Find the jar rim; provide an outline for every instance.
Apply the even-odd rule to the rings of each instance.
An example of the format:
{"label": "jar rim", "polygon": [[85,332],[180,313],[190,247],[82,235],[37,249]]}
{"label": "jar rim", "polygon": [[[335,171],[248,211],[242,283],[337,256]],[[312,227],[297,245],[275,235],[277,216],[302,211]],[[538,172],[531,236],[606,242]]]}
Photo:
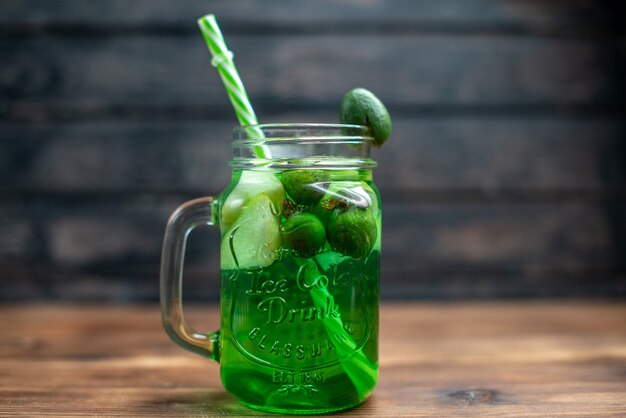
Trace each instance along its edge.
{"label": "jar rim", "polygon": [[275,128],[279,129],[283,128],[287,129],[302,128],[339,129],[344,128],[359,129],[366,133],[370,133],[370,129],[368,126],[356,124],[326,123],[314,123],[307,122],[303,123],[295,122],[294,123],[289,122],[285,123],[270,123],[247,125],[239,125],[234,127],[232,131],[236,132],[252,128],[269,129]]}
{"label": "jar rim", "polygon": [[233,149],[233,158],[229,164],[234,167],[252,167],[287,168],[314,167],[337,169],[349,167],[354,168],[372,168],[377,165],[370,157],[370,150],[374,143],[370,128],[362,125],[330,123],[272,123],[266,124],[237,126],[233,130],[233,136],[231,144]]}
{"label": "jar rim", "polygon": [[252,141],[257,144],[259,141],[284,140],[304,140],[309,139],[333,141],[339,140],[364,142],[369,143],[374,141],[371,130],[368,126],[353,124],[327,123],[270,123],[266,124],[246,125],[237,126],[233,128],[233,141],[238,141],[247,142]]}

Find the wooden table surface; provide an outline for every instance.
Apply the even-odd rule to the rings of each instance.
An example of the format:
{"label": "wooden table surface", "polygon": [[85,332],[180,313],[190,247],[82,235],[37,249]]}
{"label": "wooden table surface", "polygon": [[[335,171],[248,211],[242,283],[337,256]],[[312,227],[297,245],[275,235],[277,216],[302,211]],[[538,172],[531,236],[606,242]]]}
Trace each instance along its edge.
{"label": "wooden table surface", "polygon": [[[341,415],[386,417],[417,416],[626,416],[626,303],[552,302],[536,302],[384,304],[381,310],[381,374],[378,387],[368,402]],[[14,305],[0,307],[0,416],[124,417],[244,415],[262,415],[238,404],[220,385],[218,364],[182,350],[169,341],[161,329],[158,306],[76,306]],[[215,308],[188,308],[187,319],[198,328],[214,326],[218,321]]]}

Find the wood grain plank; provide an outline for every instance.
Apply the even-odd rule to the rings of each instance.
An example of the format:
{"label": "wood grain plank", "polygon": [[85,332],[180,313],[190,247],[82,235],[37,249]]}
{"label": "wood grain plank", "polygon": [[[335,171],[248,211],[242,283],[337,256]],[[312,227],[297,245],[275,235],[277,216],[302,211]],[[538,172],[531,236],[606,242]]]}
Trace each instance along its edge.
{"label": "wood grain plank", "polygon": [[[614,42],[580,39],[538,39],[501,36],[426,36],[401,35],[388,38],[377,36],[278,36],[256,37],[235,35],[229,38],[230,47],[237,52],[237,64],[253,102],[260,103],[259,114],[263,117],[265,103],[275,106],[316,105],[328,108],[337,106],[342,93],[358,85],[367,86],[390,105],[437,106],[623,106],[625,92],[619,65],[620,49]],[[61,39],[47,38],[19,41],[0,41],[0,59],[7,64],[0,67],[0,91],[4,94],[2,117],[35,120],[46,118],[46,106],[51,107],[49,112],[90,110],[110,106],[196,106],[215,105],[225,109],[227,102],[219,77],[211,70],[208,54],[201,38],[184,39],[172,37],[124,37],[105,39]],[[401,57],[403,65],[390,65]]]}
{"label": "wood grain plank", "polygon": [[[453,205],[388,203],[384,205],[382,271],[386,297],[425,298],[579,295],[614,296],[626,294],[623,278],[623,260],[614,233],[624,226],[608,215],[605,209],[595,204],[554,204]],[[184,200],[171,199],[157,203],[139,197],[136,204],[107,206],[99,203],[52,206],[43,202],[25,207],[22,203],[2,209],[3,221],[0,226],[0,265],[4,279],[0,283],[0,298],[4,300],[51,299],[70,300],[155,300],[158,296],[158,270],[163,232],[167,218],[176,205]],[[218,234],[216,230],[201,230],[191,235],[186,262],[186,285],[193,299],[215,298],[218,279]]]}
{"label": "wood grain plank", "polygon": [[[611,220],[602,208],[594,204],[573,203],[569,204],[548,203],[487,205],[481,204],[451,205],[390,202],[384,205],[383,237],[385,236],[385,256],[387,262],[409,268],[441,265],[462,268],[483,267],[524,269],[531,273],[535,268],[574,270],[580,268],[608,268],[616,262],[612,252]],[[170,198],[162,204],[126,205],[109,208],[93,204],[74,203],[73,207],[48,205],[26,206],[22,204],[2,208],[4,226],[23,223],[37,229],[38,233],[20,235],[30,239],[40,239],[45,236],[49,259],[62,265],[88,266],[127,261],[133,257],[138,260],[158,260],[162,234],[168,216],[181,201]],[[35,244],[23,243],[20,248],[29,248]],[[206,250],[202,245],[196,254],[204,254]]]}
{"label": "wood grain plank", "polygon": [[[374,172],[376,184],[389,199],[415,199],[426,193],[437,193],[444,198],[459,194],[462,190],[493,197],[516,191],[522,194],[544,193],[545,199],[550,199],[550,193],[600,193],[626,187],[626,175],[621,158],[626,127],[620,119],[602,118],[586,118],[448,117],[444,118],[395,117],[393,139],[381,150],[373,150],[372,155],[380,164]],[[231,157],[229,142],[233,123],[226,121],[117,121],[108,122],[52,123],[29,124],[15,123],[0,123],[0,193],[139,193],[143,194],[180,193],[195,195],[220,192],[227,184],[231,175],[226,163]],[[274,121],[336,121],[336,115],[322,112],[299,113],[295,112],[275,116]]]}
{"label": "wood grain plank", "polygon": [[389,239],[385,240],[386,261],[394,265],[409,266],[445,265],[463,268],[474,266],[523,269],[531,274],[534,269],[548,268],[570,270],[607,267],[614,262],[611,247],[610,222],[599,207],[583,205],[507,205],[486,207],[479,205],[450,206],[436,205],[391,205],[385,207],[385,228],[383,232]]}
{"label": "wood grain plank", "polygon": [[601,5],[591,0],[573,2],[560,0],[547,2],[539,0],[533,0],[521,2],[513,0],[413,0],[371,0],[367,2],[331,0],[302,0],[297,3],[281,0],[263,4],[250,0],[213,1],[210,5],[190,0],[136,0],[131,3],[121,0],[93,0],[88,5],[78,0],[67,0],[59,4],[53,4],[45,0],[4,0],[0,6],[0,24],[48,23],[121,24],[147,25],[152,23],[163,24],[193,24],[198,16],[208,13],[213,13],[226,22],[237,22],[264,21],[274,24],[282,24],[289,22],[300,24],[327,22],[361,22],[371,24],[383,22],[434,22],[450,25],[458,23],[480,26],[491,25],[528,27],[537,29],[561,27],[567,25],[611,20],[611,5]]}
{"label": "wood grain plank", "polygon": [[[626,413],[624,373],[626,365],[626,313],[623,303],[553,302],[383,304],[381,310],[380,361],[381,373],[380,382],[372,398],[361,407],[345,412],[341,416],[413,417],[422,416],[620,416]],[[0,324],[0,408],[0,416],[203,416],[222,415],[255,416],[262,414],[243,408],[221,387],[217,364],[181,350],[168,340],[161,327],[157,306],[128,307],[22,305],[0,306],[0,315],[13,319]],[[198,329],[215,329],[219,323],[215,305],[208,307],[186,307],[187,319]]]}

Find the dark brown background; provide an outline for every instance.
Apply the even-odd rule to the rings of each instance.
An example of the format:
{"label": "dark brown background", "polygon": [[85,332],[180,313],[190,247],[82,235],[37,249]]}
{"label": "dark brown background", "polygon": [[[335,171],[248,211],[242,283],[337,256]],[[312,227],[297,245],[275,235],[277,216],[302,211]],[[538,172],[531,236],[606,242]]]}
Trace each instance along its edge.
{"label": "dark brown background", "polygon": [[[380,165],[374,176],[384,198],[384,253],[381,290],[386,298],[471,298],[542,296],[626,296],[626,171],[624,163],[626,132],[625,8],[620,1],[408,0],[197,1],[187,0],[1,0],[0,7],[0,300],[128,301],[157,299],[160,244],[167,216],[180,203],[194,197],[217,193],[227,184],[230,128],[237,123],[194,21],[198,16],[213,11],[218,17],[261,121],[335,122],[342,93],[358,85],[371,89],[388,105],[394,119],[394,138],[374,155]],[[217,298],[217,257],[216,232],[201,231],[191,236],[185,295],[187,299]]]}

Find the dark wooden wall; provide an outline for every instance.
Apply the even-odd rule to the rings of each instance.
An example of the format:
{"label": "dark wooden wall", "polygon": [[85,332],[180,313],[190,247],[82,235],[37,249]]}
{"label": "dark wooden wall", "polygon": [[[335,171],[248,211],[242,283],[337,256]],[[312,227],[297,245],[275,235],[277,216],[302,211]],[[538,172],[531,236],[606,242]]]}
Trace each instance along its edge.
{"label": "dark wooden wall", "polygon": [[[384,199],[383,295],[387,297],[440,298],[626,295],[626,171],[624,163],[626,132],[625,8],[620,1],[574,0],[279,0],[275,1],[109,0],[1,0],[0,11],[0,300],[157,300],[161,237],[168,214],[179,204],[192,197],[218,193],[227,184],[230,130],[236,122],[194,20],[209,11],[217,14],[261,121],[335,122],[342,93],[359,85],[373,90],[387,103],[394,118],[394,138],[374,156],[380,163],[375,175]],[[217,249],[215,232],[201,231],[191,237],[185,296],[191,299],[215,298],[217,290]]]}

